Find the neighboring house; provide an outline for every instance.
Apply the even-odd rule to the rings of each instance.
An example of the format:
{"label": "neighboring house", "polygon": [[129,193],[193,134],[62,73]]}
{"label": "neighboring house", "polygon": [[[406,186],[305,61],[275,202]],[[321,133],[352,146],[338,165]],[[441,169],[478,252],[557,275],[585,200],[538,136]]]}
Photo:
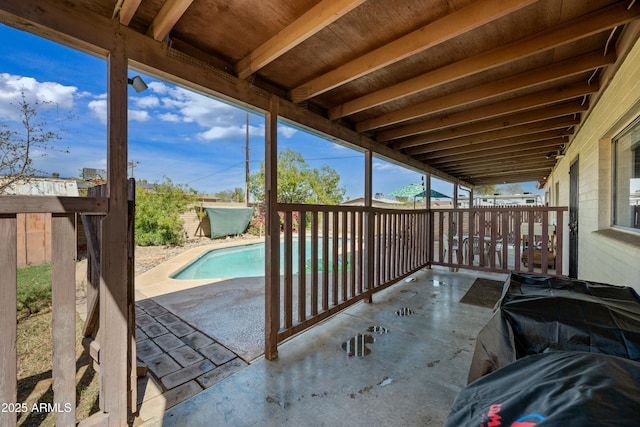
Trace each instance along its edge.
{"label": "neighboring house", "polygon": [[638,193],[640,185],[640,42],[636,42],[593,110],[581,127],[547,179],[544,186],[550,205],[571,206],[563,222],[565,234],[563,264],[566,268],[565,273],[589,280],[631,286],[640,292],[640,209],[638,205]]}
{"label": "neighboring house", "polygon": [[[51,262],[51,213],[27,213],[25,214],[17,214],[17,260],[18,266],[35,265]],[[32,178],[25,182],[17,182],[7,187],[4,194],[13,195],[54,196],[70,196],[75,197],[79,196],[77,183],[75,179],[46,178]],[[76,227],[77,231],[83,227]]]}
{"label": "neighboring house", "polygon": [[[372,198],[372,206],[378,208],[401,209],[405,209],[407,206],[407,204],[396,200]],[[343,202],[341,205],[350,206],[364,206],[364,197],[360,197],[354,199]]]}

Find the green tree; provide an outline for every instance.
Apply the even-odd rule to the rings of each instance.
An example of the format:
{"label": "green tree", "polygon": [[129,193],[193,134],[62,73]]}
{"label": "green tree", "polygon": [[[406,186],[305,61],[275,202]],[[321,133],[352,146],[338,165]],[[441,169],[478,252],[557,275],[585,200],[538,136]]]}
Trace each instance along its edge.
{"label": "green tree", "polygon": [[[281,150],[278,156],[278,170],[277,174],[278,186],[278,201],[284,203],[331,204],[338,204],[343,201],[346,189],[339,185],[340,177],[335,170],[326,165],[319,169],[313,169],[308,166],[301,154],[291,149]],[[265,180],[265,167],[263,161],[259,171],[250,176],[249,185],[250,192],[255,200],[259,202],[264,202],[265,196],[264,184]]]}
{"label": "green tree", "polygon": [[223,190],[213,195],[218,197],[220,201],[225,202],[232,202],[241,203],[245,202],[245,191],[241,188],[237,187],[232,190]]}
{"label": "green tree", "polygon": [[[0,175],[4,178],[0,183],[0,194],[4,193],[6,189],[16,182],[25,182],[37,174],[42,172],[33,165],[34,158],[46,156],[46,152],[55,149],[53,143],[62,139],[61,134],[64,130],[61,126],[52,130],[52,125],[44,117],[44,108],[52,102],[45,101],[35,101],[30,103],[26,98],[24,90],[12,105],[17,109],[20,125],[16,128],[0,122]],[[67,116],[65,120],[73,119],[73,116]],[[68,152],[67,148],[61,151]]]}
{"label": "green tree", "polygon": [[504,194],[522,194],[524,193],[524,189],[522,188],[521,184],[517,183],[512,183],[514,184],[508,184],[501,187]]}
{"label": "green tree", "polygon": [[180,214],[186,211],[189,205],[196,201],[196,194],[194,190],[185,188],[186,186],[175,184],[168,178],[164,176],[164,182],[156,183],[154,190],[148,190],[141,188],[136,188],[135,242],[141,246],[164,245],[178,245],[184,242],[185,237],[182,228],[183,222],[180,218]]}
{"label": "green tree", "polygon": [[497,193],[497,189],[496,185],[492,184],[488,185],[479,185],[474,187],[474,194],[477,195],[493,195]]}

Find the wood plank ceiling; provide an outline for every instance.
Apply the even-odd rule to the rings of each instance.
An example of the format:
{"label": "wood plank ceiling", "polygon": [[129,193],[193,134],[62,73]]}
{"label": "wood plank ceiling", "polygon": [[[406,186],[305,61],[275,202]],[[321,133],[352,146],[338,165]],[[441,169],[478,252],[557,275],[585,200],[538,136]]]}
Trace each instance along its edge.
{"label": "wood plank ceiling", "polygon": [[473,0],[163,0],[66,0],[101,16],[116,19],[123,25],[184,54],[203,58],[223,71],[373,140],[378,147],[394,150],[473,185],[531,181],[543,182],[594,104],[611,73],[624,56],[623,37],[637,37],[640,8],[633,0]]}

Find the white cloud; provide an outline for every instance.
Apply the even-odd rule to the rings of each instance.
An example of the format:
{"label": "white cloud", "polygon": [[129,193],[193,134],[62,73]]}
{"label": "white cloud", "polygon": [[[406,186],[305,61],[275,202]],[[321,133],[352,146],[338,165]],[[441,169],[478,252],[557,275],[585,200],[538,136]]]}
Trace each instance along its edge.
{"label": "white cloud", "polygon": [[160,101],[157,97],[153,96],[146,96],[144,97],[132,97],[133,103],[137,105],[140,108],[154,108],[159,106],[160,105]]}
{"label": "white cloud", "polygon": [[404,169],[392,164],[388,163],[372,162],[372,169],[380,171],[384,171],[395,170]]}
{"label": "white cloud", "polygon": [[283,137],[288,139],[293,137],[297,132],[297,129],[287,126],[278,126],[278,131]]}
{"label": "white cloud", "polygon": [[[97,97],[99,98],[89,102],[87,106],[91,111],[94,116],[103,124],[106,125],[107,123],[107,101],[104,97],[101,96]],[[130,109],[128,112],[128,116],[129,120],[133,121],[144,122],[149,121],[151,117],[147,111],[143,110],[134,110]]]}
{"label": "white cloud", "polygon": [[42,103],[40,109],[52,109],[56,108],[68,111],[73,108],[74,100],[74,96],[78,90],[75,86],[66,86],[53,82],[40,82],[33,78],[29,77],[19,76],[6,73],[0,73],[0,115],[11,120],[15,121],[19,120],[19,114],[15,105],[19,100],[23,92],[27,103],[32,104],[37,101]]}
{"label": "white cloud", "polygon": [[[202,140],[209,141],[233,138],[244,137],[246,134],[246,125],[238,126],[229,126],[223,127],[219,126],[215,126],[204,132],[198,134],[198,138]],[[264,136],[264,127],[249,126],[249,132],[250,136]]]}
{"label": "white cloud", "polygon": [[107,125],[107,103],[106,99],[96,99],[88,103],[88,107],[91,111],[94,116],[98,118],[99,121],[103,124]]}
{"label": "white cloud", "polygon": [[[198,138],[205,141],[220,140],[218,139],[244,137],[246,130],[245,124],[246,118],[246,112],[237,107],[201,94],[179,87],[175,87],[159,82],[150,82],[149,87],[151,92],[159,97],[159,108],[166,110],[158,116],[161,120],[171,122],[196,123],[204,130],[197,134]],[[264,135],[264,126],[249,126],[250,136]],[[288,139],[296,130],[284,130],[280,132]]]}
{"label": "white cloud", "polygon": [[131,108],[128,112],[128,119],[131,121],[145,122],[151,119],[150,115],[147,111],[143,110],[131,110]]}
{"label": "white cloud", "polygon": [[164,114],[159,114],[158,116],[162,121],[176,123],[180,122],[181,120],[180,116],[176,114],[172,113],[162,113]]}

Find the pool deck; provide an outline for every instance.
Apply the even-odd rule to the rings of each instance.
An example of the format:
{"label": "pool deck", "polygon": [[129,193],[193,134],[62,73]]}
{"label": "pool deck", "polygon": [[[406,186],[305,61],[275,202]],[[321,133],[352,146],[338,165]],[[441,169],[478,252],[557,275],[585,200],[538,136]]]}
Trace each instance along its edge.
{"label": "pool deck", "polygon": [[[170,275],[201,254],[213,248],[207,245],[190,250],[136,277],[136,294],[138,318],[138,355],[151,372],[139,380],[139,414],[134,426],[228,426],[367,425],[441,426],[456,395],[464,387],[477,333],[491,316],[491,309],[458,303],[460,299],[478,276],[502,280],[507,276],[468,271],[450,272],[446,267],[420,271],[411,276],[412,281],[403,281],[374,295],[372,304],[359,303],[280,345],[278,360],[268,362],[262,355],[264,340],[264,278],[222,280],[173,280]],[[376,341],[368,344],[369,355],[349,357],[341,345],[360,334],[370,334]],[[378,335],[367,331],[372,326],[382,326],[388,333]],[[402,308],[411,308],[412,315],[402,317],[396,313]]]}

